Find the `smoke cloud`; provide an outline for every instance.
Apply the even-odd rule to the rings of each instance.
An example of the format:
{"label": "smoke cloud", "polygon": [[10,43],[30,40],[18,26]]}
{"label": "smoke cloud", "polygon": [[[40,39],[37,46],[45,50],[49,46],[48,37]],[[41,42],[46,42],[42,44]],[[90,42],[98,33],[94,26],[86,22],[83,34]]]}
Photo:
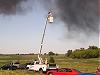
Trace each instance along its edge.
{"label": "smoke cloud", "polygon": [[0,0],[0,14],[10,15],[11,14],[16,14],[16,12],[21,12],[23,8],[22,9],[20,5],[22,1],[23,2],[28,1],[26,0]]}
{"label": "smoke cloud", "polygon": [[[63,22],[64,22],[65,26],[69,32],[69,35],[73,34],[72,35],[75,33],[76,34],[83,33],[88,35],[91,34],[96,34],[94,33],[98,34],[99,32],[99,21],[100,15],[99,4],[100,4],[99,0],[41,0],[43,1],[37,0],[0,0],[0,14],[5,14],[7,15],[12,14],[16,14],[18,12],[22,12],[24,8],[26,5],[24,4],[23,8],[21,3],[24,2],[30,1],[31,2],[33,1],[34,4],[34,1],[40,2],[42,6],[43,5],[46,6],[42,8],[46,8],[47,12],[50,9],[52,9],[55,15],[57,16],[54,16],[60,18],[60,21]],[[31,7],[35,7],[35,6],[30,4]]]}
{"label": "smoke cloud", "polygon": [[89,35],[88,36],[90,35],[95,36],[93,35],[97,34],[95,35],[99,37],[99,27],[100,11],[99,4],[100,4],[99,0],[43,0],[45,6],[47,10],[50,8],[51,8],[54,10],[52,11],[56,13],[56,18],[57,16],[60,20],[60,21],[64,23],[67,31],[68,31],[68,36],[69,36],[73,37],[78,35],[80,36],[83,35],[81,36],[85,35],[83,36],[87,35],[85,36]]}
{"label": "smoke cloud", "polygon": [[68,27],[68,30],[71,32],[75,31],[78,32],[82,32],[84,33],[85,31],[85,34],[98,33],[99,31],[99,20],[100,16],[99,7],[99,0],[56,0],[56,4],[58,9],[58,14],[61,16],[59,16],[62,21],[64,22],[66,27]]}

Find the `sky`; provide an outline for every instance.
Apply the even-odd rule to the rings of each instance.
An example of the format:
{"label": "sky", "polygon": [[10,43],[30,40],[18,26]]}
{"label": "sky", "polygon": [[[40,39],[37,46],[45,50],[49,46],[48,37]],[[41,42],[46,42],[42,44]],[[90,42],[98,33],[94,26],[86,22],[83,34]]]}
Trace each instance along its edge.
{"label": "sky", "polygon": [[[36,2],[34,6],[36,6],[31,8],[26,12],[28,13],[23,13],[19,14],[6,16],[4,15],[0,15],[0,54],[13,54],[20,53],[18,54],[25,53],[38,53],[40,48],[40,45],[42,37],[44,27],[46,20],[46,16],[48,15],[48,11],[43,8],[40,4]],[[99,46],[99,34],[98,36],[86,37],[82,34],[81,33],[81,37],[76,35],[76,37],[74,38],[66,38],[66,33],[68,33],[68,32],[65,27],[63,22],[58,19],[57,21],[55,17],[54,18],[54,23],[48,23],[46,33],[44,40],[43,48],[42,53],[46,53],[50,51],[52,51],[56,53],[65,53],[70,49],[84,48],[88,48],[88,46],[92,45]]]}

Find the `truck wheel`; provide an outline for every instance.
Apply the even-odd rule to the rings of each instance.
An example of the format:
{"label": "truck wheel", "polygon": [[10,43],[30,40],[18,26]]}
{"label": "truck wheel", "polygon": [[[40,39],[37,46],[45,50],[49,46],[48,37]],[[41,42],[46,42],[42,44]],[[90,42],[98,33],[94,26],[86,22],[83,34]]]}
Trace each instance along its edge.
{"label": "truck wheel", "polygon": [[39,70],[40,73],[43,73],[43,71],[41,67]]}
{"label": "truck wheel", "polygon": [[53,75],[53,73],[51,72],[49,73],[47,74],[49,75]]}
{"label": "truck wheel", "polygon": [[9,70],[10,70],[10,68],[6,69]]}
{"label": "truck wheel", "polygon": [[26,67],[26,69],[29,69],[29,67]]}

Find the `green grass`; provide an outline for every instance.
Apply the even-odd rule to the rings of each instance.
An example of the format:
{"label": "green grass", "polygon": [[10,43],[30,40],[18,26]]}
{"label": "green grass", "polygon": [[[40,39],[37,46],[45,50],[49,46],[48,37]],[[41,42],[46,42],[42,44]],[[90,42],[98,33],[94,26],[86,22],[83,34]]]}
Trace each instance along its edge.
{"label": "green grass", "polygon": [[[95,73],[96,69],[97,66],[100,65],[100,58],[86,59],[75,59],[67,58],[63,55],[59,55],[57,56],[53,56],[55,60],[55,64],[56,63],[61,67],[66,67],[71,68],[69,67],[75,68],[83,72],[90,72]],[[21,61],[19,62],[24,63],[37,59],[37,55],[0,55],[0,66],[1,66],[12,61]],[[40,75],[40,74],[32,72],[33,71],[22,70],[19,70],[15,71],[0,71],[0,75]],[[50,56],[43,56],[42,55],[43,59],[48,58],[48,60]]]}
{"label": "green grass", "polygon": [[[14,71],[0,71],[0,75],[41,75],[41,74],[33,72],[33,71],[21,70],[18,70]],[[42,75],[43,75],[43,74],[42,73]]]}

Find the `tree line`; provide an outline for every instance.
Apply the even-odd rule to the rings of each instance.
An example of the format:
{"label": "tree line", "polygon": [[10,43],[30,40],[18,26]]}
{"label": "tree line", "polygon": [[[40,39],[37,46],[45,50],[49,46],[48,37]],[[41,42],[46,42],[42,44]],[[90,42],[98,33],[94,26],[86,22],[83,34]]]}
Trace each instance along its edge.
{"label": "tree line", "polygon": [[96,46],[90,46],[86,49],[82,48],[74,50],[68,50],[66,54],[64,54],[68,57],[73,58],[79,58],[77,59],[86,58],[84,59],[92,58],[96,58],[100,57],[100,48],[99,48]]}

